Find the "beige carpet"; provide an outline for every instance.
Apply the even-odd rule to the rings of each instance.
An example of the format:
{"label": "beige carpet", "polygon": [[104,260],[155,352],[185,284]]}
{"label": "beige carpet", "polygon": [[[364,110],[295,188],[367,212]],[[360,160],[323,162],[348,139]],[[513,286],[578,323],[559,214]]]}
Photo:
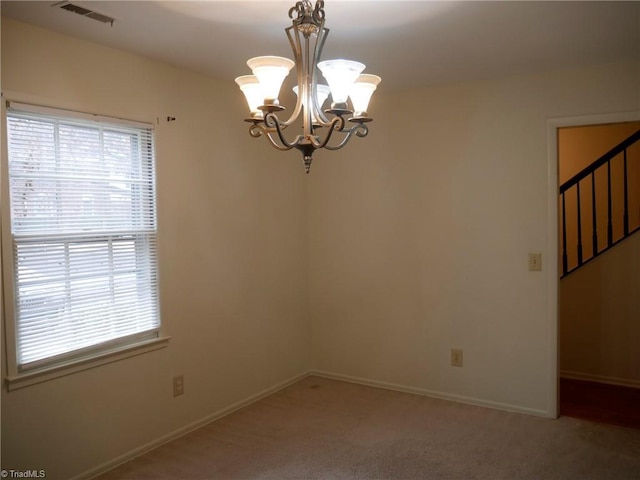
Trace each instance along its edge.
{"label": "beige carpet", "polygon": [[640,479],[640,430],[598,424],[567,417],[550,420],[314,377],[309,378],[146,454],[99,477],[100,480],[141,479],[500,479],[624,480]]}

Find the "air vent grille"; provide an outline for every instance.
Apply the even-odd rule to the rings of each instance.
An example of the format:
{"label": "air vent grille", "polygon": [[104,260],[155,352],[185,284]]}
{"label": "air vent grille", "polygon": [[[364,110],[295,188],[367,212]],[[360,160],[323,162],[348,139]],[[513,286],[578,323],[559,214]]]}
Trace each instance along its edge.
{"label": "air vent grille", "polygon": [[92,19],[105,23],[109,23],[112,25],[114,21],[114,19],[106,15],[91,11],[90,13],[86,14],[86,16]]}
{"label": "air vent grille", "polygon": [[106,15],[99,13],[84,7],[67,1],[59,2],[52,5],[54,7],[58,7],[67,11],[78,14],[103,23],[109,23],[112,27],[115,19]]}
{"label": "air vent grille", "polygon": [[68,11],[82,15],[86,15],[92,12],[91,10],[82,7],[71,3],[67,3],[60,6],[60,8],[61,8]]}

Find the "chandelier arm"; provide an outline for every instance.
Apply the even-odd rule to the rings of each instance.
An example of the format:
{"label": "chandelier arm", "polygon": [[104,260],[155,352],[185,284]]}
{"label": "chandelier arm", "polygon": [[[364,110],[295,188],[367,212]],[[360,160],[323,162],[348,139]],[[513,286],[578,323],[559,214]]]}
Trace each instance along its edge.
{"label": "chandelier arm", "polygon": [[332,137],[334,132],[345,132],[344,128],[345,122],[341,116],[337,116],[332,119],[328,125],[329,129],[325,138],[321,141],[316,141],[317,137],[311,137],[310,139],[313,146],[317,149],[325,148]]}
{"label": "chandelier arm", "polygon": [[260,137],[264,134],[267,134],[275,132],[275,127],[270,128],[265,125],[263,120],[259,122],[254,122],[254,124],[249,127],[249,133],[251,137],[256,138]]}
{"label": "chandelier arm", "polygon": [[[271,145],[280,151],[287,151],[293,148],[295,146],[293,145],[288,143],[283,145],[279,144],[273,137],[273,132],[266,132],[266,137]],[[282,140],[282,136],[279,136],[280,140]]]}
{"label": "chandelier arm", "polygon": [[[280,130],[276,127],[270,127],[266,126],[264,122],[257,122],[249,127],[249,133],[251,137],[256,138],[260,137],[264,135],[272,146],[277,149],[281,151],[286,151],[291,149],[294,145],[287,142],[279,143],[273,138],[273,134]],[[282,141],[283,137],[281,132],[279,136]],[[276,126],[279,123],[273,122]]]}
{"label": "chandelier arm", "polygon": [[[287,141],[283,134],[283,130],[287,125],[280,122],[277,116],[274,113],[270,112],[265,115],[264,122],[265,127],[264,130],[268,139],[269,139],[273,146],[284,151],[288,150],[296,146],[297,141],[291,142]],[[281,145],[276,142],[273,137],[274,132],[276,133],[281,143]]]}
{"label": "chandelier arm", "polygon": [[343,138],[339,144],[332,146],[325,143],[324,148],[332,151],[340,149],[345,146],[354,134],[359,137],[366,137],[368,133],[368,127],[364,124],[360,123],[346,130],[341,131],[347,134]]}

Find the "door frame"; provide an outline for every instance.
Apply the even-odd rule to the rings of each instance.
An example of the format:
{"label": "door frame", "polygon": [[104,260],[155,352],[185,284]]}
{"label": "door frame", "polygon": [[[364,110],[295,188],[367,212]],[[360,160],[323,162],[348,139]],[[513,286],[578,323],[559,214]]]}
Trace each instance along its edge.
{"label": "door frame", "polygon": [[548,396],[547,401],[549,416],[556,419],[559,415],[559,333],[559,285],[558,266],[559,244],[558,232],[559,218],[558,171],[559,167],[558,150],[558,128],[640,121],[640,111],[624,112],[565,117],[548,118],[547,123],[547,153],[548,163],[547,167],[548,215],[548,230],[547,249],[549,256],[547,271],[548,299],[547,309],[548,345],[548,369],[547,373],[548,383]]}

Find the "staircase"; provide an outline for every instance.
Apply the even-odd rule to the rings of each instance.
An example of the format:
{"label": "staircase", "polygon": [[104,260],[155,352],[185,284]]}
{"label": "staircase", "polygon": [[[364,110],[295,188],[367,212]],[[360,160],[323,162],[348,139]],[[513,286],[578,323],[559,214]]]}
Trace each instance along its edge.
{"label": "staircase", "polygon": [[640,129],[624,140],[560,186],[559,190],[561,215],[562,267],[561,278],[573,272],[636,232],[640,230]]}

